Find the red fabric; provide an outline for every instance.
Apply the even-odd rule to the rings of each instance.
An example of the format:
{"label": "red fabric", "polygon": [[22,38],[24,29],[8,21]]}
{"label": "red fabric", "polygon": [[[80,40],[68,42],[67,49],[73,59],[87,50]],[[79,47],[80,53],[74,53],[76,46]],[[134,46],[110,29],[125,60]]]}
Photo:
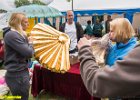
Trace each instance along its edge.
{"label": "red fabric", "polygon": [[1,44],[1,39],[0,41],[0,60],[3,60],[4,58],[4,47],[2,43]]}
{"label": "red fabric", "polygon": [[68,73],[79,74],[80,74],[79,67],[80,63],[77,63],[73,65],[71,65],[70,71],[69,69]]}
{"label": "red fabric", "polygon": [[47,91],[53,92],[52,93],[57,95],[66,97],[71,98],[75,100],[101,100],[98,98],[92,97],[88,92],[85,87],[81,78],[79,68],[79,63],[76,64],[71,66],[71,68],[68,72],[63,74],[57,73],[52,72],[44,68],[39,66],[40,65],[35,65],[33,73],[32,88],[31,93],[32,91],[33,96],[37,96],[42,89],[45,89]]}

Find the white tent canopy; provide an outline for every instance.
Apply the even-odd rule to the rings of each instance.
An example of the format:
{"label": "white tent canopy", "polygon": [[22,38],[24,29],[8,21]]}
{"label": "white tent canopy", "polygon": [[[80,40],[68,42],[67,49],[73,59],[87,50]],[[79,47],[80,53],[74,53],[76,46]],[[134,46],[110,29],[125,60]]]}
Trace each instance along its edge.
{"label": "white tent canopy", "polygon": [[[1,0],[0,9],[7,10],[9,11],[10,10],[14,8],[16,8],[15,3],[14,5],[15,0]],[[46,4],[47,5],[51,3],[52,2],[54,1],[52,0],[39,0],[42,2]],[[31,2],[34,0],[27,0]]]}
{"label": "white tent canopy", "polygon": [[[110,14],[110,15],[114,13],[120,14],[124,14],[125,12],[125,17],[126,19],[127,17],[132,24],[133,18],[134,13],[139,12],[140,12],[140,0],[73,0],[73,8],[75,16],[74,20],[77,21],[77,15],[82,15],[80,16],[87,15],[91,16],[95,14],[101,15],[106,14]],[[60,11],[62,11],[65,16],[66,13],[65,12],[72,9],[72,2],[67,2],[67,0],[55,0],[49,5],[56,8]]]}
{"label": "white tent canopy", "polygon": [[[73,0],[73,6],[74,10],[94,10],[109,9],[127,9],[136,8],[140,8],[140,0]],[[50,5],[50,6],[54,7],[59,10],[62,11],[64,11],[71,10],[72,6],[72,3],[71,2],[67,2],[67,0],[54,0]]]}

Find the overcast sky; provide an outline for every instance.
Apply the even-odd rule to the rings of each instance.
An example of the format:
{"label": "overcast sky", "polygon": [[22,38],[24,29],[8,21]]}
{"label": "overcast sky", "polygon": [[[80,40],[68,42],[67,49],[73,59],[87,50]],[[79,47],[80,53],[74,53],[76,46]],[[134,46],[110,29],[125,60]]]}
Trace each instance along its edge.
{"label": "overcast sky", "polygon": [[0,0],[0,9],[9,10],[15,7],[14,5],[14,1],[16,0]]}
{"label": "overcast sky", "polygon": [[[74,2],[74,9],[77,10],[82,10],[97,9],[111,9],[126,8],[140,8],[140,0],[73,0]],[[50,2],[48,3],[52,2],[52,3],[48,5],[51,6],[58,9],[58,10],[63,11],[70,10],[71,8],[71,3],[67,2],[65,1],[67,0],[40,0],[46,3]],[[4,9],[9,10],[13,8],[15,8],[14,3],[15,0],[0,0],[0,9]]]}
{"label": "overcast sky", "polygon": [[[96,9],[112,9],[127,8],[140,8],[140,0],[73,0],[74,6],[74,10],[87,10],[91,9],[89,10]],[[71,3],[65,2],[67,0],[55,0],[49,5],[52,6],[60,10],[60,11],[64,11],[72,9],[71,8]]]}

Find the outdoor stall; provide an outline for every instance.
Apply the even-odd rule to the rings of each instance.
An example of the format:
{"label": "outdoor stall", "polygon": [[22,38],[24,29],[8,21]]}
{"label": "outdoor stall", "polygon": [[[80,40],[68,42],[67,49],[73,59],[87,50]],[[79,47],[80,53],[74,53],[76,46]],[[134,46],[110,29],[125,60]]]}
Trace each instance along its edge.
{"label": "outdoor stall", "polygon": [[77,64],[71,65],[71,67],[69,71],[64,74],[63,74],[52,72],[51,71],[44,68],[39,65],[35,65],[34,67],[32,88],[31,92],[34,97],[38,96],[41,91],[41,90],[45,90],[45,91],[53,93],[53,94],[68,98],[70,98],[76,100],[100,100],[100,98],[93,97],[89,94],[84,85],[82,79],[80,75],[79,66],[80,65],[78,62]]}
{"label": "outdoor stall", "polygon": [[[75,21],[77,21],[84,26],[85,26],[88,20],[95,20],[93,19],[97,17],[95,16],[102,16],[104,21],[108,20],[107,19],[107,15],[111,15],[112,19],[119,17],[124,17],[129,19],[132,24],[134,28],[139,28],[140,26],[139,18],[140,16],[140,9],[139,4],[140,6],[140,1],[136,0],[131,1],[129,0],[118,0],[114,2],[114,0],[108,0],[110,1],[102,0],[88,0],[85,2],[84,2],[80,0],[69,0],[72,2],[67,2],[67,0],[61,0],[61,2],[56,0],[49,5],[56,8],[60,11],[65,15],[67,10],[73,10],[75,15]],[[63,5],[64,6],[59,6],[59,5]]]}

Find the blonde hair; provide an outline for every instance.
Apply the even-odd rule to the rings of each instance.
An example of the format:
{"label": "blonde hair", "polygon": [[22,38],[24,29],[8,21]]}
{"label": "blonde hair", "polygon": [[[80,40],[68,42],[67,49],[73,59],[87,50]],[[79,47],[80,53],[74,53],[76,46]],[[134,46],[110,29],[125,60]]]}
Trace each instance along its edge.
{"label": "blonde hair", "polygon": [[24,32],[23,31],[21,24],[22,20],[27,17],[26,16],[24,13],[13,13],[10,18],[9,21],[9,26],[14,29],[18,31],[20,33]]}
{"label": "blonde hair", "polygon": [[114,32],[116,34],[114,34],[116,42],[127,42],[130,38],[134,36],[134,30],[131,24],[128,19],[124,18],[117,18],[115,19],[110,22],[110,27]]}

